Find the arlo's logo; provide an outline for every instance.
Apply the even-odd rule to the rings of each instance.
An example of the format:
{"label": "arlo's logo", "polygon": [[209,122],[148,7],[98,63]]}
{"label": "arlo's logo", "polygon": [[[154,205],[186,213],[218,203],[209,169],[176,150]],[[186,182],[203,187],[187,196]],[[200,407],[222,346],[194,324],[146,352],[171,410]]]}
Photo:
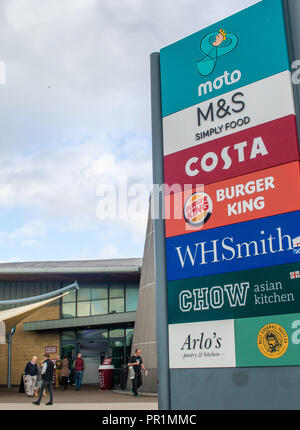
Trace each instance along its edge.
{"label": "arlo's logo", "polygon": [[274,359],[281,357],[286,351],[288,347],[288,336],[286,330],[281,326],[277,324],[272,323],[266,325],[262,327],[258,334],[257,339],[257,344],[260,351],[263,355],[269,358]]}
{"label": "arlo's logo", "polygon": [[187,223],[193,226],[198,227],[208,221],[212,213],[213,206],[212,201],[209,195],[205,193],[201,192],[196,192],[189,197],[186,201],[184,207],[184,217]]}
{"label": "arlo's logo", "polygon": [[224,74],[218,77],[212,82],[213,81],[208,81],[199,85],[198,90],[198,94],[200,98],[202,95],[206,95],[209,91],[210,94],[213,90],[213,89],[218,90],[222,88],[224,84],[228,86],[232,85],[240,81],[242,75],[240,70],[237,69],[230,73],[227,71],[224,72]]}

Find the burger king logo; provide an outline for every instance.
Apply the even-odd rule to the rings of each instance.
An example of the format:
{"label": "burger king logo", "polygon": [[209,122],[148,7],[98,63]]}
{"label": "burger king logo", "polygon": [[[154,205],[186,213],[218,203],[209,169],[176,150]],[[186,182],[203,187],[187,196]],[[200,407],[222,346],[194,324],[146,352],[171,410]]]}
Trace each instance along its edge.
{"label": "burger king logo", "polygon": [[212,213],[213,206],[212,201],[209,195],[203,192],[196,192],[189,197],[186,201],[184,207],[184,217],[186,222],[191,225],[197,227],[202,225],[207,222],[210,217]]}
{"label": "burger king logo", "polygon": [[281,357],[286,351],[288,347],[288,336],[286,330],[281,326],[277,324],[272,323],[266,325],[262,327],[258,334],[257,340],[257,344],[260,351],[263,355],[269,358],[274,359]]}

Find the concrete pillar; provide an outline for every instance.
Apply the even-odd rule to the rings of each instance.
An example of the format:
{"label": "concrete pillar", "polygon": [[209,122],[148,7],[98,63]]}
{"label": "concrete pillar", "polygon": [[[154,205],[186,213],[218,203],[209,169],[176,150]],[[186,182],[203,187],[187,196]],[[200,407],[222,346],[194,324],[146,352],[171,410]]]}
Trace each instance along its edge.
{"label": "concrete pillar", "polygon": [[[144,383],[141,388],[141,392],[146,392],[157,393],[157,353],[156,330],[156,309],[155,286],[154,248],[154,243],[153,222],[151,218],[149,208],[149,213],[147,227],[143,259],[143,263],[139,291],[138,307],[135,324],[132,347],[132,355],[136,348],[141,348],[143,361],[145,366],[149,371],[148,376],[143,376]],[[131,388],[131,383],[128,378],[128,388]]]}

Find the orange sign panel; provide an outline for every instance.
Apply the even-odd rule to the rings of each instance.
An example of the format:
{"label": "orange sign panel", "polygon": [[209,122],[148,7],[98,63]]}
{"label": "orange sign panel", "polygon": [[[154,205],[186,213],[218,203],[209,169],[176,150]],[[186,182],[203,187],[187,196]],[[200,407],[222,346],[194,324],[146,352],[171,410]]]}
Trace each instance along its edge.
{"label": "orange sign panel", "polygon": [[298,161],[286,164],[212,184],[200,186],[165,196],[166,228],[166,237],[181,235],[205,229],[209,229],[275,215],[300,210],[300,163]]}

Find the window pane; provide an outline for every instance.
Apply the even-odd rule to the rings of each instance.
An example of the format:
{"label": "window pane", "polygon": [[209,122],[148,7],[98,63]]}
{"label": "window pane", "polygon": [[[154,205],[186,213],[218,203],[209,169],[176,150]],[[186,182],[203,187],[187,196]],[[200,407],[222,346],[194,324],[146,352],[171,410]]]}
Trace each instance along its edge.
{"label": "window pane", "polygon": [[138,285],[126,285],[126,311],[128,312],[137,310],[138,301],[138,297],[139,291]]}
{"label": "window pane", "polygon": [[107,314],[108,312],[108,300],[97,300],[99,301],[95,301],[91,302],[91,315],[98,315]]}
{"label": "window pane", "polygon": [[[124,344],[124,340],[112,340],[110,341],[109,342],[109,347],[112,348],[118,348],[122,347],[122,353],[124,350],[123,351]],[[118,354],[116,354],[116,351],[113,351],[112,354],[114,359],[114,355],[116,359],[118,356]]]}
{"label": "window pane", "polygon": [[83,287],[79,289],[77,293],[77,300],[80,301],[84,301],[89,300],[91,299],[90,288],[87,288]]}
{"label": "window pane", "polygon": [[109,337],[112,338],[123,338],[124,336],[124,329],[121,329],[117,328],[115,329],[110,329],[109,332]]}
{"label": "window pane", "polygon": [[76,291],[73,291],[63,297],[62,299],[63,303],[71,302],[75,302],[76,300]]}
{"label": "window pane", "polygon": [[88,329],[84,330],[78,330],[77,333],[77,337],[80,339],[85,339],[89,340],[94,339],[107,339],[107,329]]}
{"label": "window pane", "polygon": [[72,340],[76,338],[75,333],[74,331],[63,331],[61,334],[61,338],[62,342],[64,340]]}
{"label": "window pane", "polygon": [[85,316],[89,316],[90,314],[90,302],[81,302],[77,303],[77,316],[80,317]]}
{"label": "window pane", "polygon": [[75,317],[75,303],[63,303],[62,308],[62,318],[68,318]]}
{"label": "window pane", "polygon": [[96,300],[107,299],[108,297],[108,287],[105,285],[104,285],[100,287],[91,288],[91,298],[92,300]]}
{"label": "window pane", "polygon": [[126,346],[131,346],[132,344],[133,332],[133,328],[129,328],[131,329],[126,329]]}
{"label": "window pane", "polygon": [[120,313],[124,312],[124,298],[119,298],[121,299],[110,299],[109,304],[109,313]]}
{"label": "window pane", "polygon": [[111,284],[109,288],[109,294],[110,298],[123,298],[124,296],[124,285],[122,284]]}

